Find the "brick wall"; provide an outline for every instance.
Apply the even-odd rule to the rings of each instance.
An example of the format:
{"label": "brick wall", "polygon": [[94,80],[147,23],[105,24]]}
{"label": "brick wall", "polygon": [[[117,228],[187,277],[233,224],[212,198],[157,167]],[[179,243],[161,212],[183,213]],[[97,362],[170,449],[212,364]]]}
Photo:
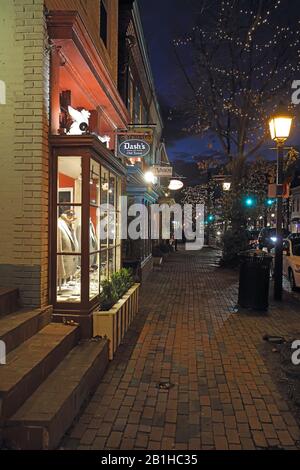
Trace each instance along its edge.
{"label": "brick wall", "polygon": [[0,20],[0,60],[1,66],[0,79],[5,81],[7,92],[7,103],[0,107],[0,232],[0,285],[20,288],[24,305],[33,306],[45,305],[48,301],[48,133],[49,111],[49,54],[46,48],[47,42],[42,0],[16,0],[1,3]]}
{"label": "brick wall", "polygon": [[100,0],[45,0],[45,5],[48,10],[65,10],[78,11],[89,32],[91,37],[97,48],[102,58],[116,83],[117,83],[118,69],[118,8],[119,0],[105,0],[105,5],[107,9],[108,17],[108,43],[106,48],[100,38]]}

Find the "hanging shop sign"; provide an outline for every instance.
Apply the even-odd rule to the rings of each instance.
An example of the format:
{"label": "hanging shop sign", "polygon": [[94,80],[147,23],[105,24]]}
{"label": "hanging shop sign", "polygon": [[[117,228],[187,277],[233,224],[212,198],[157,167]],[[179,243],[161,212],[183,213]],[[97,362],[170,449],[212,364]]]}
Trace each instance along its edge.
{"label": "hanging shop sign", "polygon": [[153,143],[153,129],[149,128],[138,128],[138,129],[124,133],[118,133],[117,140],[118,157],[125,157],[130,159],[135,158],[145,158],[152,155]]}
{"label": "hanging shop sign", "polygon": [[290,196],[290,185],[286,183],[281,185],[273,184],[269,184],[268,191],[268,197],[271,198],[276,198],[280,197],[284,199],[288,199]]}
{"label": "hanging shop sign", "polygon": [[119,148],[119,153],[123,156],[129,158],[145,158],[150,152],[150,146],[148,143],[141,139],[130,139],[120,143]]}
{"label": "hanging shop sign", "polygon": [[151,169],[155,177],[172,177],[173,173],[173,167],[169,166],[162,166],[156,165],[151,168]]}

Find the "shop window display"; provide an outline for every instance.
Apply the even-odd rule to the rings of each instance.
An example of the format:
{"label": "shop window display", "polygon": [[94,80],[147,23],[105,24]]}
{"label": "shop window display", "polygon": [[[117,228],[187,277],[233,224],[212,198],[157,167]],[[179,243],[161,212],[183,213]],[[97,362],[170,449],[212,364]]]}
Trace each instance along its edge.
{"label": "shop window display", "polygon": [[81,157],[59,157],[58,162],[58,193],[57,204],[58,204],[57,215],[57,301],[62,302],[69,302],[76,303],[81,301],[81,238],[82,184]]}
{"label": "shop window display", "polygon": [[[117,230],[116,226],[117,216],[117,178],[103,167],[91,160],[90,203],[90,300],[99,295],[101,288],[101,282],[111,276],[117,270],[116,259],[116,250],[120,252],[120,244],[117,243]],[[94,262],[97,257],[98,263]],[[97,194],[96,197],[91,194]]]}
{"label": "shop window display", "polygon": [[[89,166],[89,181],[82,169],[83,158],[68,156],[66,157],[58,157],[57,180],[57,276],[56,299],[57,303],[79,304],[88,299],[92,301],[98,297],[101,290],[101,282],[109,277],[120,268],[121,247],[118,232],[119,217],[118,208],[119,183],[117,177],[91,158]],[[87,233],[89,238],[87,249],[83,247],[83,235],[87,244]],[[87,182],[83,186],[83,173]],[[89,208],[89,212],[85,211]]]}

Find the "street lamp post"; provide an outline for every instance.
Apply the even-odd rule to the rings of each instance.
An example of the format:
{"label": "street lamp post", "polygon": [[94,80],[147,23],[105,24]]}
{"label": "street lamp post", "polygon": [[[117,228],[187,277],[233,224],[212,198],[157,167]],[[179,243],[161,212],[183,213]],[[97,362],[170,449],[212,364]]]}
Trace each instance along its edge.
{"label": "street lamp post", "polygon": [[277,111],[275,115],[271,117],[269,124],[271,136],[277,147],[277,210],[276,237],[277,239],[275,247],[275,258],[274,281],[274,298],[277,302],[282,300],[282,294],[283,286],[282,282],[283,272],[283,193],[283,169],[284,147],[285,142],[289,136],[293,117],[284,109],[281,107]]}

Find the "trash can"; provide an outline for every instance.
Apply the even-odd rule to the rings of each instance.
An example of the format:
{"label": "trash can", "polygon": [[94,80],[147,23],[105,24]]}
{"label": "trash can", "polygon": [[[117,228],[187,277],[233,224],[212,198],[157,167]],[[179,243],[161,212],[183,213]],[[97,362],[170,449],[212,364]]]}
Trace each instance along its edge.
{"label": "trash can", "polygon": [[249,308],[261,311],[265,311],[268,310],[269,302],[270,269],[272,260],[272,256],[261,251],[254,250],[256,251],[249,251],[240,253],[240,269],[239,292],[238,306],[245,308]]}

